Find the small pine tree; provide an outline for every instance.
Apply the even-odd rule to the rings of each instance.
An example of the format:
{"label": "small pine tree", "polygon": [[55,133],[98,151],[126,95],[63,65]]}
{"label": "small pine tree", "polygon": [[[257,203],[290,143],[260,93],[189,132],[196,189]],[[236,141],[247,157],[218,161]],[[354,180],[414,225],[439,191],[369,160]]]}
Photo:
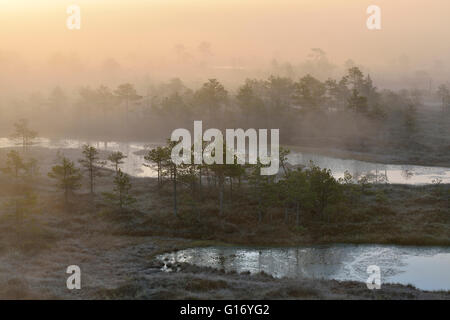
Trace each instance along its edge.
{"label": "small pine tree", "polygon": [[[344,173],[344,177],[337,180],[343,187],[343,192],[348,204],[352,206],[357,203],[357,202],[360,198],[362,192],[358,185],[358,184],[355,183],[354,178],[349,171],[346,170]],[[361,181],[361,183],[365,183],[365,181]]]}
{"label": "small pine tree", "polygon": [[17,180],[22,170],[25,169],[25,165],[22,159],[17,151],[13,150],[12,150],[7,153],[7,158],[6,162],[7,166],[6,168],[2,169],[3,172],[12,176]]}
{"label": "small pine tree", "polygon": [[28,147],[32,145],[33,144],[33,140],[37,137],[37,132],[33,131],[28,128],[28,120],[24,119],[20,119],[17,123],[14,124],[15,130],[16,131],[12,134],[12,138],[15,139],[20,140],[20,144],[22,144],[23,151],[26,151]]}
{"label": "small pine tree", "polygon": [[110,161],[114,166],[116,175],[120,168],[120,165],[124,163],[123,159],[128,158],[122,152],[118,151],[116,152],[112,152],[108,157],[108,161]]}
{"label": "small pine tree", "polygon": [[250,193],[249,195],[251,200],[257,202],[258,223],[261,223],[264,215],[270,205],[276,201],[277,194],[274,189],[276,186],[274,182],[274,176],[269,176],[261,175],[261,169],[263,166],[258,158],[258,163],[250,166],[250,171],[248,176],[248,180],[250,188]]}
{"label": "small pine tree", "polygon": [[28,183],[31,174],[30,171],[30,167],[33,166],[37,167],[37,161],[33,159],[25,163],[22,159],[17,151],[12,150],[7,155],[7,167],[1,170],[6,174],[13,178],[10,185],[11,197],[4,205],[5,209],[13,211],[19,226],[25,216],[33,210],[37,202],[37,197],[32,188],[32,184]]}
{"label": "small pine tree", "polygon": [[152,163],[151,165],[145,164],[144,165],[148,167],[151,167],[153,163],[156,167],[157,170],[158,184],[159,189],[162,185],[162,178],[164,174],[163,170],[170,158],[170,153],[168,148],[166,147],[162,147],[158,146],[158,147],[151,150],[147,153],[144,158],[146,162]]}
{"label": "small pine tree", "polygon": [[79,160],[79,162],[84,168],[84,169],[88,174],[90,185],[90,192],[92,196],[94,193],[94,189],[95,179],[101,176],[100,168],[105,165],[105,162],[99,160],[98,151],[95,147],[88,145],[84,145],[82,151],[84,158]]}
{"label": "small pine tree", "polygon": [[287,198],[291,203],[295,205],[296,221],[296,225],[299,226],[300,224],[300,212],[303,210],[311,209],[313,205],[314,201],[314,194],[311,189],[311,186],[307,171],[303,171],[302,169],[298,169],[291,172],[286,180],[287,192]]}
{"label": "small pine tree", "polygon": [[69,195],[81,187],[81,183],[82,175],[80,169],[76,168],[74,162],[70,160],[63,156],[60,160],[60,163],[52,167],[51,171],[48,174],[49,177],[57,181],[57,187],[63,190],[64,194],[65,203],[68,204],[69,200]]}
{"label": "small pine tree", "polygon": [[360,95],[358,91],[355,88],[348,100],[348,109],[358,113],[366,113],[368,109],[368,105],[366,97]]}
{"label": "small pine tree", "polygon": [[411,134],[412,135],[417,132],[418,128],[417,123],[417,111],[416,107],[412,104],[409,104],[406,109],[405,112],[404,122],[406,133],[408,138],[411,138]]}
{"label": "small pine tree", "polygon": [[341,187],[337,181],[332,175],[330,169],[322,169],[312,163],[310,167],[306,172],[309,182],[311,191],[314,195],[314,207],[320,218],[323,218],[326,210],[329,205],[338,202],[342,199],[341,196]]}
{"label": "small pine tree", "polygon": [[119,169],[115,177],[113,182],[114,184],[114,188],[112,193],[103,193],[103,195],[108,202],[110,202],[119,207],[120,211],[122,212],[136,202],[136,199],[130,195],[130,191],[132,186],[129,179],[128,175],[124,173]]}

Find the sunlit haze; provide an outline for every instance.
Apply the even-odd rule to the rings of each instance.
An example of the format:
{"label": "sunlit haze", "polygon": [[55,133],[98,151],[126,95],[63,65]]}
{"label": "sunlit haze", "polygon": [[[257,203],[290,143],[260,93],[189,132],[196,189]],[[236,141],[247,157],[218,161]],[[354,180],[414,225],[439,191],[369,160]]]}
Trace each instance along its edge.
{"label": "sunlit haze", "polygon": [[[273,60],[295,64],[307,59],[311,48],[323,48],[332,63],[342,65],[348,58],[372,70],[396,70],[413,72],[424,69],[428,71],[442,73],[449,62],[450,44],[447,40],[450,23],[447,17],[450,7],[450,2],[443,0],[381,0],[376,3],[382,8],[382,29],[374,32],[366,28],[366,9],[373,1],[359,0],[336,1],[332,0],[244,0],[138,0],[120,1],[116,0],[76,1],[81,9],[81,30],[70,30],[66,29],[67,7],[74,1],[28,0],[0,0],[0,65],[14,74],[20,71],[30,76],[37,67],[41,72],[37,77],[42,77],[59,63],[72,65],[75,73],[113,61],[128,69],[139,69],[140,74],[173,76],[177,71],[192,75],[196,72],[191,66],[207,61],[208,67],[264,68]],[[199,45],[203,42],[209,43],[209,52],[200,52]],[[9,61],[14,61],[6,66],[2,66]]]}

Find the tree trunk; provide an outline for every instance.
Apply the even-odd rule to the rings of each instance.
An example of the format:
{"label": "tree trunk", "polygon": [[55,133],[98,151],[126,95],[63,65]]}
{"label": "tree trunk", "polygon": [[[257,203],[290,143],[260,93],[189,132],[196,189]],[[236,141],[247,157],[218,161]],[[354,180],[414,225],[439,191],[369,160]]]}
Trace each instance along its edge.
{"label": "tree trunk", "polygon": [[219,177],[219,208],[220,206],[219,215],[222,216],[223,216],[223,208],[224,186],[224,177],[220,176],[222,177]]}
{"label": "tree trunk", "polygon": [[177,217],[177,169],[175,165],[174,164],[173,173],[173,196],[174,212],[174,216]]}
{"label": "tree trunk", "polygon": [[157,179],[158,183],[158,187],[160,190],[161,186],[161,164],[159,161],[157,164],[157,169],[158,181]]}
{"label": "tree trunk", "polygon": [[92,196],[94,192],[94,174],[93,169],[91,166],[90,173],[90,192]]}
{"label": "tree trunk", "polygon": [[[119,204],[120,212],[123,213],[123,201],[122,192],[123,191],[119,190]],[[119,188],[120,190],[120,187]]]}
{"label": "tree trunk", "polygon": [[199,195],[201,201],[202,199],[202,169],[200,165],[199,170]]}

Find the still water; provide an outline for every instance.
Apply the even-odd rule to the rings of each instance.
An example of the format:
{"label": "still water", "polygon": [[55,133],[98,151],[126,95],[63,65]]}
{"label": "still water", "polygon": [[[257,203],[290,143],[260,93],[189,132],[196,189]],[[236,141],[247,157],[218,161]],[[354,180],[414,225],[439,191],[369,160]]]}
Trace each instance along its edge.
{"label": "still water", "polygon": [[[435,179],[440,179],[444,183],[450,183],[450,168],[440,167],[433,167],[409,165],[401,165],[379,164],[355,160],[341,159],[314,154],[297,152],[293,152],[289,155],[288,160],[291,165],[307,165],[312,161],[318,166],[331,169],[333,174],[337,178],[342,177],[347,169],[355,178],[364,175],[371,175],[372,179],[381,182],[385,182],[399,184],[429,184]],[[156,172],[151,168],[144,166],[144,156],[145,150],[157,146],[159,143],[133,143],[85,141],[68,139],[52,140],[40,138],[35,145],[54,149],[75,148],[81,148],[83,144],[88,143],[104,151],[120,151],[125,154],[127,158],[122,166],[123,171],[133,176],[142,177],[156,176]],[[0,138],[0,147],[8,147],[15,146],[14,142],[6,138]]]}
{"label": "still water", "polygon": [[311,246],[284,248],[215,247],[193,248],[160,255],[158,259],[166,263],[182,262],[204,267],[211,267],[228,271],[258,273],[262,271],[275,277],[307,278],[320,279],[351,280],[365,282],[368,277],[367,266],[376,265],[380,267],[382,283],[392,283],[411,284],[422,290],[450,290],[450,248],[438,247],[414,247],[383,245],[360,245],[332,244],[334,245]]}
{"label": "still water", "polygon": [[[301,277],[364,281],[369,277],[366,272],[368,265],[378,265],[381,269],[382,281],[410,284],[424,290],[450,290],[450,248],[429,247],[425,248],[372,245],[332,245],[290,248],[263,248],[259,249],[249,248],[214,247],[189,249],[159,256],[160,260],[185,262],[201,266],[207,266],[240,272],[247,271],[254,273],[263,271],[277,277]],[[441,179],[443,183],[450,183],[450,168],[403,165],[389,165],[352,160],[347,160],[306,153],[294,152],[288,158],[289,163],[293,165],[301,164],[306,165],[311,161],[323,168],[330,168],[335,177],[342,177],[346,169],[354,176],[373,175],[377,180],[403,184],[426,184],[437,178]],[[87,142],[103,151],[120,151],[128,156],[122,167],[123,171],[133,176],[143,177],[156,176],[155,170],[143,165],[145,151],[158,145],[158,143],[135,143],[80,141],[68,139],[54,140],[39,138],[35,146],[62,150],[70,148],[80,149]],[[0,138],[0,148],[16,146],[14,142],[6,138]]]}

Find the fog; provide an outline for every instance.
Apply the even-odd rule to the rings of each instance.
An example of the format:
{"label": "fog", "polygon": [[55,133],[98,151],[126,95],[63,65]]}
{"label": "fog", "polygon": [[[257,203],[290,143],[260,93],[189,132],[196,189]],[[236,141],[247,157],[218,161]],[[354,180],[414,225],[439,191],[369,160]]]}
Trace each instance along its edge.
{"label": "fog", "polygon": [[[214,126],[231,126],[280,127],[288,135],[310,139],[310,132],[315,131],[322,136],[340,135],[349,130],[364,137],[379,131],[378,125],[363,125],[351,130],[345,119],[331,134],[332,113],[321,129],[318,124],[323,118],[321,111],[331,108],[345,109],[352,90],[356,88],[367,98],[369,116],[364,115],[361,123],[382,111],[391,118],[393,129],[404,125],[394,115],[400,111],[407,124],[410,104],[426,112],[430,105],[439,106],[442,100],[436,91],[443,84],[448,84],[450,48],[447,38],[450,23],[446,17],[450,4],[446,0],[376,1],[381,10],[381,30],[369,30],[366,25],[369,15],[366,11],[373,2],[362,0],[331,1],[249,0],[185,1],[181,0],[77,1],[81,11],[81,29],[71,31],[67,26],[69,1],[36,0],[32,2],[23,0],[10,1],[0,0],[0,39],[0,109],[3,115],[1,132],[6,135],[19,118],[28,118],[42,135],[73,135],[79,133],[105,137],[109,135],[124,136],[117,126],[124,121],[123,102],[109,101],[109,109],[99,106],[93,90],[107,85],[109,95],[122,84],[131,83],[141,99],[132,107],[127,136],[143,139],[150,131],[162,138],[173,128],[191,124],[194,119],[208,118]],[[216,79],[225,90],[226,99],[216,103],[222,115],[215,120],[204,113],[210,103],[202,97],[202,88],[211,79]],[[242,112],[250,112],[238,96],[248,79],[258,80],[247,85],[262,102],[265,115],[258,111],[245,115],[248,119],[242,122]],[[297,114],[295,108],[309,103],[301,86],[314,90],[315,78],[322,83],[315,104],[314,121],[309,120],[310,112]],[[366,80],[358,78],[359,85],[347,83],[341,96],[325,81],[332,79],[338,81],[348,74],[350,68],[358,68]],[[434,122],[419,116],[427,128]],[[175,114],[171,108],[178,108]]]}
{"label": "fog", "polygon": [[[450,4],[447,0],[418,0],[376,1],[381,10],[382,30],[367,30],[367,8],[374,1],[356,0],[304,0],[300,1],[276,0],[218,0],[214,1],[198,0],[130,0],[125,2],[116,0],[76,1],[81,9],[81,30],[69,30],[66,26],[67,8],[73,1],[27,0],[1,0],[0,5],[0,40],[0,81],[2,94],[48,90],[57,85],[74,88],[81,85],[104,83],[112,86],[125,82],[133,82],[143,87],[151,83],[179,77],[189,85],[198,87],[210,77],[218,78],[228,86],[236,87],[237,83],[248,77],[261,77],[288,72],[295,78],[309,73],[322,80],[344,74],[349,60],[371,74],[380,86],[401,88],[406,87],[426,88],[447,81],[450,45],[447,40],[450,23],[446,17]],[[326,54],[328,64],[313,69],[307,62],[315,59],[311,55],[311,48],[321,48]]]}
{"label": "fog", "polygon": [[[449,0],[0,0],[0,299],[359,299],[450,299],[450,291],[421,291],[449,289],[450,251],[450,81]],[[371,290],[365,278],[378,266],[382,268],[383,290]],[[369,8],[376,4],[381,10],[381,28],[371,29]],[[188,256],[201,257],[205,247],[213,264],[198,263]],[[189,130],[192,138],[175,141],[180,128]],[[202,121],[203,144],[193,128],[195,121]],[[174,160],[182,146],[183,163]],[[230,139],[229,129],[244,133]],[[220,144],[220,132],[225,135],[225,145]],[[214,143],[206,141],[212,132]],[[188,153],[193,142],[195,153]]]}

